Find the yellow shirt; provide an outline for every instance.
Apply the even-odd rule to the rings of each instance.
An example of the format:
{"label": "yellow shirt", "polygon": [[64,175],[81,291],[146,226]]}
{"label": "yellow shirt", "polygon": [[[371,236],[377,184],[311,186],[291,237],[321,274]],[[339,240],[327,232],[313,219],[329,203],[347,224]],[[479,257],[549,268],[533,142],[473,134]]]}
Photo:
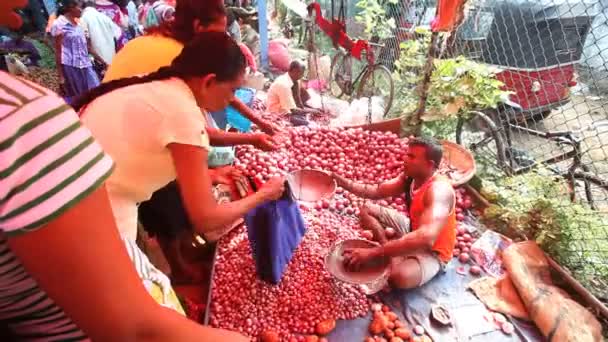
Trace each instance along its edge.
{"label": "yellow shirt", "polygon": [[183,48],[183,44],[174,39],[158,35],[148,35],[139,37],[130,41],[116,54],[106,72],[103,82],[107,82],[118,79],[123,78],[144,75],[157,71],[159,68],[170,65],[175,58],[180,54]]}

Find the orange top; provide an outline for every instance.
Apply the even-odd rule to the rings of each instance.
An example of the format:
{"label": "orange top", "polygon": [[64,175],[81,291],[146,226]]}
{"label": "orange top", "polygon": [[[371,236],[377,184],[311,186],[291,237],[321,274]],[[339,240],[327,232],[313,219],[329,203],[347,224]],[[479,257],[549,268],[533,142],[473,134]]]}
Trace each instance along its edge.
{"label": "orange top", "polygon": [[[440,260],[446,263],[451,260],[455,242],[456,240],[456,225],[457,225],[455,209],[455,202],[446,224],[441,230],[432,248],[433,251],[437,252]],[[442,176],[435,175],[418,189],[414,191],[408,189],[405,191],[410,191],[412,195],[412,199],[410,207],[410,214],[411,230],[414,231],[420,227],[420,217],[425,207],[424,198],[426,192],[434,182],[446,182],[451,185],[448,179]]]}

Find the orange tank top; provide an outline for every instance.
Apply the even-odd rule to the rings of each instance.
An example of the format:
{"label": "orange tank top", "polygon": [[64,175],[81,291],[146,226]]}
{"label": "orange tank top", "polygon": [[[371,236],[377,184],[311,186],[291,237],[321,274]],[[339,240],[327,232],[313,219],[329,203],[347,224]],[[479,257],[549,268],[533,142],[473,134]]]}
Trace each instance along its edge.
{"label": "orange tank top", "polygon": [[[456,225],[457,225],[455,209],[455,202],[446,224],[442,229],[437,238],[433,246],[432,250],[438,253],[439,259],[446,263],[451,260],[455,242],[456,240]],[[420,217],[424,209],[424,197],[426,192],[434,182],[450,182],[447,178],[439,175],[435,175],[419,188],[412,192],[413,183],[410,189],[405,190],[411,192],[411,203],[409,211],[410,217],[411,230],[414,231],[420,227]]]}

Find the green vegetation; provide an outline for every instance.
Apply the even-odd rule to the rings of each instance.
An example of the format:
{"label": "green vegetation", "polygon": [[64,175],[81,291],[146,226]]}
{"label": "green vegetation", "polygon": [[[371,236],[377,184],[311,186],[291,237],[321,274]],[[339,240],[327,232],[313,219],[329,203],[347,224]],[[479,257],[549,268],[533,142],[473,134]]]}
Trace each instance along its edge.
{"label": "green vegetation", "polygon": [[485,211],[481,219],[485,224],[497,231],[517,240],[529,239],[534,240],[551,256],[559,263],[569,269],[579,281],[592,289],[598,289],[598,283],[608,284],[608,235],[606,231],[608,224],[608,216],[593,210],[585,205],[571,202],[568,195],[569,190],[565,180],[546,170],[541,169],[522,175],[499,179],[495,183],[484,181],[482,195],[493,203]]}

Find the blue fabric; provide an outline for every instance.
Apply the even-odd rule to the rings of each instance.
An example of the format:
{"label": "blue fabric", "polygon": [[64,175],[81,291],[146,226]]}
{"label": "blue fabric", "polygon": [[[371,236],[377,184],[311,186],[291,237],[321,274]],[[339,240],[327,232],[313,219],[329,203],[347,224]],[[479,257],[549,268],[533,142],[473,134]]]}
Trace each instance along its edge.
{"label": "blue fabric", "polygon": [[[208,166],[212,168],[230,165],[234,162],[235,156],[235,151],[234,147],[228,146],[223,147],[221,146],[211,146],[208,155]],[[207,113],[207,120],[209,125],[214,128],[219,129],[218,125],[215,120],[211,114]]]}
{"label": "blue fabric", "polygon": [[247,226],[249,239],[253,253],[258,277],[263,280],[274,284],[278,284],[287,265],[292,257],[293,253],[299,244],[306,230],[305,224],[300,212],[298,204],[294,199],[290,189],[287,184],[285,192],[279,200],[263,203],[245,215],[245,221]]}
{"label": "blue fabric", "polygon": [[[211,113],[219,129],[225,130],[228,125],[242,132],[249,132],[251,129],[251,121],[240,114],[236,109],[231,106],[229,106],[224,110]],[[252,105],[255,94],[255,90],[250,88],[240,88],[235,91],[235,96],[249,107]]]}

